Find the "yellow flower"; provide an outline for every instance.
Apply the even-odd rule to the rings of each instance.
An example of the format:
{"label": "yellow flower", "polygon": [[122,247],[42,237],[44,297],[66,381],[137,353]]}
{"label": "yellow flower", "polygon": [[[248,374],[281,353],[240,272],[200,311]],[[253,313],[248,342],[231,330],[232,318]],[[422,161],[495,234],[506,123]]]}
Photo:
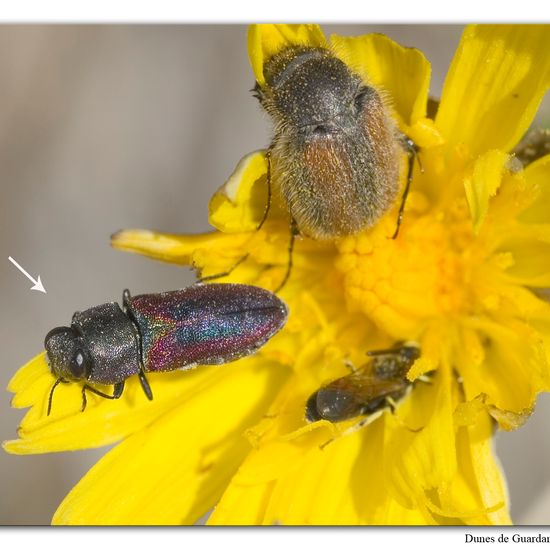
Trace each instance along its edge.
{"label": "yellow flower", "polygon": [[[92,399],[84,415],[79,412],[79,386],[60,385],[51,417],[45,417],[46,399],[53,380],[41,355],[20,370],[10,384],[16,408],[32,406],[21,424],[18,440],[3,444],[10,453],[32,453],[88,448],[119,442],[72,490],[56,512],[53,523],[88,524],[191,524],[213,507],[210,524],[509,524],[505,482],[491,448],[494,425],[513,430],[528,418],[538,393],[550,389],[550,304],[538,298],[536,289],[550,286],[550,155],[522,168],[510,153],[527,129],[550,82],[549,26],[470,26],[465,31],[447,77],[436,119],[426,118],[430,65],[419,51],[399,46],[381,34],[350,38],[332,36],[328,42],[317,25],[259,25],[249,31],[249,50],[255,77],[262,85],[264,59],[292,44],[326,46],[389,97],[398,127],[420,147],[421,171],[417,166],[398,239],[392,240],[399,203],[371,230],[330,243],[297,238],[290,277],[280,294],[291,310],[287,326],[257,355],[226,366],[150,376],[156,399],[149,404],[134,379],[120,401]],[[225,279],[276,289],[284,276],[288,262],[289,218],[283,206],[275,201],[262,228],[256,231],[267,202],[265,150],[248,155],[210,202],[210,221],[218,231],[198,236],[160,234],[141,230],[123,231],[113,237],[113,246],[164,261],[195,266],[204,277],[236,268]],[[422,353],[407,375],[411,381],[433,370],[432,384],[416,383],[394,414],[386,413],[366,427],[349,435],[342,434],[355,422],[306,424],[303,411],[308,397],[325,382],[346,375],[345,358],[361,365],[368,350],[388,347],[399,340],[418,340]]]}

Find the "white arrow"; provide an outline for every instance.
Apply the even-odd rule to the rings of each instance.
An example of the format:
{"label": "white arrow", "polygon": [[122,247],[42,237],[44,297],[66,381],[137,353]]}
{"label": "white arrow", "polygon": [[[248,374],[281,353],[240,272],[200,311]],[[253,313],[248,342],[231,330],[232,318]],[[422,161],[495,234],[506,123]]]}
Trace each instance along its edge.
{"label": "white arrow", "polygon": [[30,290],[36,290],[41,292],[46,293],[46,291],[41,281],[40,274],[36,280],[10,256],[8,258],[10,262],[22,272],[26,277],[32,281],[34,285]]}

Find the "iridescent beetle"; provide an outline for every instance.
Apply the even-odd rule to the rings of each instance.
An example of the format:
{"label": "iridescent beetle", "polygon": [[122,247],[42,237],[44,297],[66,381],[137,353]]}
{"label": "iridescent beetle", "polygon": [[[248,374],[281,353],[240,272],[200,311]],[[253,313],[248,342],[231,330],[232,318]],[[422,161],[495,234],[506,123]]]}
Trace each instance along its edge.
{"label": "iridescent beetle", "polygon": [[[57,327],[50,331],[45,338],[45,346],[51,371],[57,378],[50,392],[48,403],[48,416],[51,411],[53,392],[58,384],[82,380],[82,411],[86,406],[86,390],[108,399],[118,399],[122,394],[126,378],[137,374],[144,392],[150,400],[154,397],[144,373],[190,369],[199,364],[209,365],[226,363],[254,353],[285,325],[288,313],[286,305],[273,293],[257,287],[238,284],[193,285],[182,290],[131,297],[128,289],[123,292],[123,309],[115,302],[106,303],[74,314],[70,327]],[[93,387],[90,383],[114,385],[113,395],[109,395]]]}
{"label": "iridescent beetle", "polygon": [[[307,422],[313,422],[324,419],[334,423],[344,421],[361,416],[365,417],[344,433],[350,433],[368,424],[380,416],[385,409],[395,410],[397,402],[404,397],[413,385],[405,376],[414,362],[420,355],[420,348],[412,342],[404,343],[400,343],[390,349],[367,352],[372,359],[365,365],[357,369],[352,368],[352,372],[348,375],[329,382],[311,395],[307,402],[305,414]],[[428,383],[430,378],[423,376],[419,379]]]}

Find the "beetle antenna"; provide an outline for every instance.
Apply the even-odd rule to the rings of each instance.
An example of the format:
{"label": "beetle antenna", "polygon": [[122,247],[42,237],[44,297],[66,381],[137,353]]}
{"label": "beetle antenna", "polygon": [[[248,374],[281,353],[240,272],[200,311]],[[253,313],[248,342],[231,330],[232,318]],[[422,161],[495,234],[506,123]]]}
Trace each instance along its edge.
{"label": "beetle antenna", "polygon": [[54,383],[50,391],[48,401],[47,416],[49,416],[51,412],[53,395],[55,389],[59,384],[60,383],[67,383],[68,381],[63,378],[58,378]]}

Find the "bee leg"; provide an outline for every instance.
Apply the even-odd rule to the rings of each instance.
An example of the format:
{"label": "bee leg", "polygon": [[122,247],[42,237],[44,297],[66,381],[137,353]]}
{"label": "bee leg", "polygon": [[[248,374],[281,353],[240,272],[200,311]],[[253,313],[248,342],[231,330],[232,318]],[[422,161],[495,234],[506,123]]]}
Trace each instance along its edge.
{"label": "bee leg", "polygon": [[288,247],[288,260],[287,269],[284,277],[282,281],[278,287],[274,291],[275,294],[282,290],[285,285],[289,279],[293,264],[293,252],[295,239],[299,232],[297,224],[293,217],[291,218],[290,227],[290,239]]}
{"label": "bee leg", "polygon": [[198,278],[196,282],[198,283],[202,283],[220,278],[228,276],[241,264],[248,258],[249,254],[247,253],[238,260],[229,270],[212,275],[204,277]]}
{"label": "bee leg", "polygon": [[113,395],[107,394],[85,383],[82,388],[82,408],[81,410],[83,413],[87,405],[86,390],[88,390],[95,394],[107,399],[119,399],[123,393],[124,385],[124,381],[119,383],[114,384]]}
{"label": "bee leg", "polygon": [[357,372],[357,370],[352,361],[347,358],[343,360],[345,365],[351,372],[353,374]]}
{"label": "bee leg", "polygon": [[333,437],[318,447],[323,450],[326,446],[340,437],[344,437],[352,434],[353,433],[370,424],[380,417],[383,411],[384,410],[380,410],[363,418],[358,422],[348,428],[337,437]]}
{"label": "bee leg", "polygon": [[389,396],[385,400],[391,413],[401,426],[410,431],[414,433],[417,433],[423,430],[423,427],[415,429],[408,426],[405,423],[396,413],[396,409],[397,405],[395,401]]}
{"label": "bee leg", "polygon": [[392,415],[393,415],[397,414],[395,413],[397,405],[395,401],[390,397],[388,395],[385,400],[390,410]]}
{"label": "bee leg", "polygon": [[403,194],[398,214],[397,224],[392,239],[396,239],[397,238],[402,221],[405,204],[407,199],[413,174],[414,162],[418,157],[418,149],[414,142],[408,138],[406,138],[403,143],[408,155],[408,171],[407,180]]}
{"label": "bee leg", "polygon": [[272,197],[271,184],[271,152],[267,151],[266,155],[267,167],[267,172],[266,176],[267,178],[266,182],[267,186],[267,198],[266,207],[262,219],[257,227],[257,231],[261,229],[267,218],[270,210]]}
{"label": "bee leg", "polygon": [[61,378],[58,378],[53,385],[50,392],[48,400],[47,415],[48,416],[49,416],[51,412],[53,395],[55,389],[58,385],[60,383],[69,383],[69,381],[65,379]]}

